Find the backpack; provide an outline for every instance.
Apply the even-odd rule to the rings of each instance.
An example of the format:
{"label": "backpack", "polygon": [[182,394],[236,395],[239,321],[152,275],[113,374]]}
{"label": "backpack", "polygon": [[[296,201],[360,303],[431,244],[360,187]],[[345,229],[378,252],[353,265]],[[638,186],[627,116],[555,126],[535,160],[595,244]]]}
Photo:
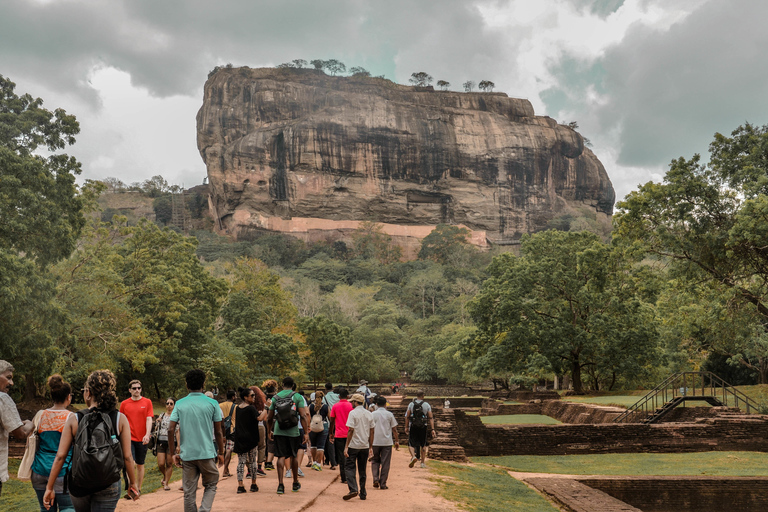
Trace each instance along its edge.
{"label": "backpack", "polygon": [[233,440],[232,423],[233,412],[236,407],[233,401],[228,415],[224,420],[222,425],[226,439]]}
{"label": "backpack", "polygon": [[273,396],[273,402],[275,406],[275,414],[279,428],[282,430],[289,430],[298,425],[299,421],[298,411],[293,410],[293,396],[296,392],[292,392],[286,397],[281,397],[278,395]]}
{"label": "backpack", "polygon": [[414,406],[411,417],[411,425],[418,428],[422,428],[426,426],[426,416],[423,410],[423,402],[418,402],[414,398],[413,403]]}
{"label": "backpack", "polygon": [[322,415],[321,416],[322,406],[320,410],[316,411],[311,420],[310,425],[310,431],[317,433],[325,431],[325,427]]}
{"label": "backpack", "polygon": [[115,426],[115,422],[110,413],[95,410],[86,413],[78,412],[78,430],[72,448],[72,463],[67,475],[67,481],[70,493],[76,497],[82,497],[105,489],[120,479],[124,464],[121,443]]}

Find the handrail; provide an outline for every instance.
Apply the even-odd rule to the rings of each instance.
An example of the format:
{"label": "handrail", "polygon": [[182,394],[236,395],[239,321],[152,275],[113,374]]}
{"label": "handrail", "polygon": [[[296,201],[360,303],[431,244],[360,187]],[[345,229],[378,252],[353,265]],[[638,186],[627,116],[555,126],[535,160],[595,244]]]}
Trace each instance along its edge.
{"label": "handrail", "polygon": [[[704,396],[716,398],[726,406],[731,400],[737,409],[742,402],[748,414],[757,407],[756,402],[718,376],[708,371],[698,372],[680,372],[670,375],[614,420],[617,423],[622,422],[627,423],[646,420],[654,415],[658,411],[670,406],[676,398]],[[700,388],[696,387],[700,381]]]}

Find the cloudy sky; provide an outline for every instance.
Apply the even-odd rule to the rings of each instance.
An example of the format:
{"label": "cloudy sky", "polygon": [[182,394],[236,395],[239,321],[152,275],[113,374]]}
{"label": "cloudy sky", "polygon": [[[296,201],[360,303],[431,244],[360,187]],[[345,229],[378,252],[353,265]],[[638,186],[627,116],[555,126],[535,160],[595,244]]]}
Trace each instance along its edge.
{"label": "cloudy sky", "polygon": [[206,169],[196,149],[195,120],[208,72],[216,65],[272,66],[294,59],[335,59],[405,84],[414,71],[426,71],[436,79],[448,80],[456,91],[465,80],[490,80],[510,96],[530,99],[538,115],[548,115],[561,122],[577,121],[610,175],[619,200],[641,183],[662,178],[671,159],[705,152],[715,132],[729,133],[742,123],[768,124],[768,66],[764,63],[768,45],[768,1],[756,0],[220,0],[4,0],[0,20],[0,73],[17,83],[17,92],[42,97],[49,108],[61,107],[76,115],[82,126],[77,144],[68,151],[83,162],[83,178],[117,177],[130,184],[161,173],[169,182],[191,186],[202,182]]}

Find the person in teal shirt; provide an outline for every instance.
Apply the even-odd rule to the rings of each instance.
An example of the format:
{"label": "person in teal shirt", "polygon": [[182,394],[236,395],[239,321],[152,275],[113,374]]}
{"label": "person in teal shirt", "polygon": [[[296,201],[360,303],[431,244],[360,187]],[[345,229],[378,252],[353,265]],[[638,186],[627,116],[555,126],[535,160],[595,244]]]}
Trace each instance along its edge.
{"label": "person in teal shirt", "polygon": [[[215,400],[204,395],[205,373],[197,368],[186,373],[185,377],[187,389],[191,392],[185,397],[178,400],[171,415],[168,434],[169,452],[174,454],[173,459],[175,466],[183,468],[182,485],[184,493],[184,512],[210,512],[213,503],[219,478],[218,466],[223,466],[224,458],[224,440],[221,427],[222,418],[221,409]],[[204,489],[202,501],[199,510],[196,505],[196,494],[198,481],[201,476]],[[181,431],[180,454],[175,454],[176,444],[175,432],[177,423]],[[216,444],[211,436],[212,428]]]}
{"label": "person in teal shirt", "polygon": [[283,400],[290,399],[293,403],[294,411],[302,425],[304,436],[303,442],[308,445],[309,439],[308,414],[306,404],[303,396],[293,391],[294,381],[292,377],[285,377],[282,382],[283,389],[272,399],[267,420],[270,437],[275,443],[275,454],[277,458],[277,470],[279,483],[277,493],[282,495],[284,491],[283,477],[286,457],[290,459],[291,471],[293,482],[292,491],[297,492],[301,486],[298,480],[299,462],[297,456],[302,441],[300,437],[298,422],[292,427],[283,429],[275,419],[277,405]]}

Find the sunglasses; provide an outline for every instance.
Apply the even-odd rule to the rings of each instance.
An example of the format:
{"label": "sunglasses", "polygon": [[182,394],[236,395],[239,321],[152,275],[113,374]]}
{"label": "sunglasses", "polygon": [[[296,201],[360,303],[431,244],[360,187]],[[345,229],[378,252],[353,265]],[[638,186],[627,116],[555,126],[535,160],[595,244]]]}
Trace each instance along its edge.
{"label": "sunglasses", "polygon": [[131,390],[140,390],[143,388],[139,387],[132,387]]}
{"label": "sunglasses", "polygon": [[174,402],[166,402],[166,405],[172,405],[170,406],[174,405]]}

